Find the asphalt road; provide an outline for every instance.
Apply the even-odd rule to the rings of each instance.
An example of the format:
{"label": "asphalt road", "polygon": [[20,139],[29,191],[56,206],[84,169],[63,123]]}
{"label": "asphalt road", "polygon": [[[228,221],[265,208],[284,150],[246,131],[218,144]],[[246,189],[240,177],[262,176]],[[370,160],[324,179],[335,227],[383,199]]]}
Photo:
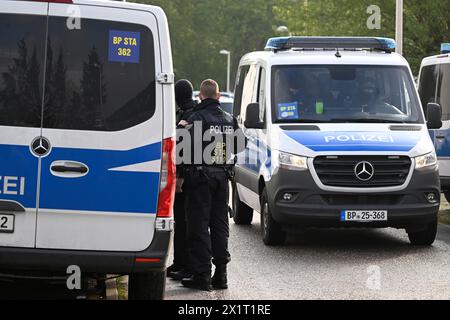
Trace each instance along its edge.
{"label": "asphalt road", "polygon": [[[287,245],[283,247],[270,248],[263,245],[260,235],[259,215],[255,214],[254,224],[250,227],[242,227],[231,223],[230,249],[233,260],[229,266],[229,290],[207,293],[188,290],[172,280],[167,280],[166,298],[170,300],[205,300],[238,299],[249,300],[272,299],[279,300],[320,299],[450,299],[450,227],[440,225],[438,238],[432,248],[415,248],[410,245],[406,233],[401,230],[311,230],[301,234],[289,237]],[[0,298],[35,299],[101,299],[101,294],[92,290],[88,292],[68,292],[64,285],[38,281],[22,281],[0,286]],[[444,205],[443,210],[449,209]]]}
{"label": "asphalt road", "polygon": [[405,231],[392,229],[380,230],[311,230],[299,235],[290,236],[286,247],[271,248],[263,245],[260,235],[259,215],[255,214],[253,227],[244,227],[231,224],[230,250],[233,260],[229,266],[229,279],[230,289],[226,291],[216,291],[209,293],[193,291],[181,287],[179,283],[167,280],[167,299],[176,300],[234,300],[273,299],[277,300],[324,299],[450,299],[450,227],[440,225],[438,239],[432,248],[417,248],[410,245]]}
{"label": "asphalt road", "polygon": [[65,281],[41,280],[30,280],[19,280],[4,282],[6,281],[0,281],[0,300],[101,300],[106,299],[106,287],[97,287],[94,285],[89,285],[86,290],[78,291],[77,290],[73,291],[68,290]]}

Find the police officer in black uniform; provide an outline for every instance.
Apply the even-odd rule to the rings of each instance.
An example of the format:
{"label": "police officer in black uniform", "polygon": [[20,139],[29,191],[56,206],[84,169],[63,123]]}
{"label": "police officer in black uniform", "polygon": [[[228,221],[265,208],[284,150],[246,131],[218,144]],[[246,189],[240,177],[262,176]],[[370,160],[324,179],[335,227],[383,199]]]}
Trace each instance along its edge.
{"label": "police officer in black uniform", "polygon": [[[193,164],[186,168],[184,185],[187,193],[187,224],[189,251],[189,261],[193,277],[182,280],[182,284],[189,288],[208,291],[212,289],[227,289],[227,265],[231,259],[228,249],[229,227],[228,209],[229,193],[229,172],[235,162],[230,158],[237,153],[236,147],[238,143],[232,143],[230,139],[238,128],[237,122],[232,116],[221,109],[219,101],[220,96],[218,84],[212,80],[206,80],[201,84],[200,96],[201,102],[194,110],[194,114],[185,122],[181,124],[191,131]],[[201,126],[201,131],[211,139],[195,136],[197,126]],[[201,163],[196,163],[195,154],[200,152],[204,155]],[[211,261],[216,267],[214,277],[211,278],[212,268]]]}
{"label": "police officer in black uniform", "polygon": [[[183,165],[177,165],[177,191],[174,204],[175,233],[174,238],[174,258],[173,265],[167,269],[167,276],[175,280],[181,280],[190,276],[188,260],[188,253],[186,227],[186,200],[185,193],[182,186],[184,178],[183,169]],[[177,124],[181,121],[185,121],[192,115],[197,104],[197,102],[193,100],[193,85],[187,80],[183,79],[178,81],[175,85],[175,94],[176,102],[178,107],[177,112]]]}

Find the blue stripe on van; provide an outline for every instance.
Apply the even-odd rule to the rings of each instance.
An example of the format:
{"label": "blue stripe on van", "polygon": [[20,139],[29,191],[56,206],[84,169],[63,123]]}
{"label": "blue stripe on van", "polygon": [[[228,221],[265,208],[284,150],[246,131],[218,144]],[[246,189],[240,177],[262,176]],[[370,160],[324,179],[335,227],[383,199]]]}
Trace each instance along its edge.
{"label": "blue stripe on van", "polygon": [[[109,169],[161,159],[161,142],[128,151],[98,150],[63,148],[53,148],[49,156],[42,159],[42,173],[40,200],[40,208],[55,210],[73,210],[107,212],[123,212],[152,214],[156,213],[159,188],[160,173],[110,171]],[[55,177],[50,173],[50,165],[55,161],[62,161],[65,160],[80,162],[89,167],[89,174],[84,177],[75,179]]]}
{"label": "blue stripe on van", "polygon": [[419,143],[421,136],[421,132],[326,132],[284,131],[285,134],[292,139],[315,152],[404,152],[409,152]]}
{"label": "blue stripe on van", "polygon": [[[0,145],[0,200],[16,201],[26,208],[36,208],[37,183],[38,159],[32,155],[28,146],[4,145]],[[24,178],[24,185],[21,184],[21,178]],[[23,186],[23,195],[19,194]]]}

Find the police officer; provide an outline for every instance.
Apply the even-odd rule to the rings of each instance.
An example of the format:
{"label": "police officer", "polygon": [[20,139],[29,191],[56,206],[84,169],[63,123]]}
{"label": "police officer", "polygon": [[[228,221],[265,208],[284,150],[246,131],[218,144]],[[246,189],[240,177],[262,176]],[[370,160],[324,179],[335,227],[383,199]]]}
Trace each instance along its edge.
{"label": "police officer", "polygon": [[[230,154],[236,154],[235,147],[229,138],[233,136],[238,128],[237,122],[232,116],[221,109],[219,101],[220,96],[218,84],[213,80],[206,80],[201,84],[200,95],[201,102],[194,110],[194,114],[183,124],[191,131],[193,164],[185,169],[185,189],[187,193],[187,226],[189,250],[189,261],[193,277],[182,280],[182,284],[189,288],[208,291],[212,289],[227,289],[227,265],[231,259],[228,249],[229,227],[228,211],[229,191],[229,170],[233,165]],[[216,267],[214,277],[211,278],[212,266],[211,261]],[[201,163],[197,163],[199,153],[202,154]],[[203,132],[203,137],[199,137],[198,131]],[[200,125],[201,130],[197,130]]]}
{"label": "police officer", "polygon": [[[185,193],[182,186],[184,181],[183,166],[179,165],[177,167],[177,191],[174,204],[175,233],[174,238],[174,258],[173,265],[167,269],[167,276],[175,280],[181,280],[190,276],[188,261],[187,236],[186,231],[186,214],[185,205],[186,207]],[[192,115],[197,104],[197,102],[193,100],[193,85],[187,80],[183,79],[178,81],[175,85],[175,94],[176,102],[178,107],[177,112],[177,123],[187,120]]]}

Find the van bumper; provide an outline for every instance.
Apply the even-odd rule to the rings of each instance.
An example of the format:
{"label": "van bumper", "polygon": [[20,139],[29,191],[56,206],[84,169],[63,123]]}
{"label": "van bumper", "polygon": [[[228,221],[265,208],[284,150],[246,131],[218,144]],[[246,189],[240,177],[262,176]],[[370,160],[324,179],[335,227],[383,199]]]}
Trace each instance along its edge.
{"label": "van bumper", "polygon": [[[332,192],[324,191],[318,187],[309,171],[301,172],[286,171],[280,169],[266,185],[273,218],[287,229],[289,225],[297,228],[301,227],[366,228],[386,228],[390,227],[410,230],[421,229],[428,223],[436,220],[440,206],[440,189],[439,174],[437,169],[424,172],[415,171],[410,183],[405,190],[394,192],[386,192],[357,194],[345,192]],[[342,210],[354,210],[358,211],[373,210],[379,210],[388,211],[388,222],[358,223],[341,222],[341,214]],[[434,192],[437,198],[436,203],[432,204],[427,201],[426,194]],[[283,196],[286,192],[294,195],[291,201],[284,201]]]}
{"label": "van bumper", "polygon": [[[49,272],[57,274],[65,274],[68,267],[74,265],[79,266],[83,274],[101,273],[116,274],[127,274],[154,271],[165,271],[172,234],[172,232],[156,231],[154,237],[152,244],[144,252],[116,252],[82,251],[56,250],[38,249],[0,247],[0,273],[5,274],[19,275],[26,274],[45,273]],[[136,258],[143,259],[155,259],[159,262],[137,262]]]}

